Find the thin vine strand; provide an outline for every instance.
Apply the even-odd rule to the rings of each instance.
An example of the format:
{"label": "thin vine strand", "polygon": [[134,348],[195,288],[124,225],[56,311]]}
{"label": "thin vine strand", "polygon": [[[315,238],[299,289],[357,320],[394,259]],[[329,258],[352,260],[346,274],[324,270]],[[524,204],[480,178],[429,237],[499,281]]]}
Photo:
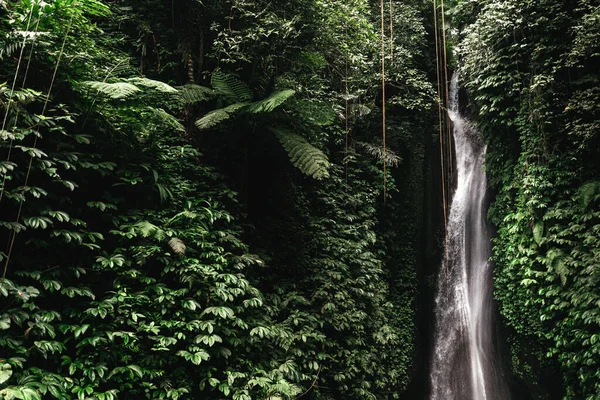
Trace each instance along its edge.
{"label": "thin vine strand", "polygon": [[447,218],[446,180],[444,162],[445,162],[444,151],[444,143],[443,139],[444,135],[442,113],[441,84],[441,75],[439,47],[439,40],[437,8],[436,0],[433,0],[434,23],[436,55],[437,90],[438,104],[439,132],[440,154],[440,165],[441,175],[443,208],[444,230],[444,237],[445,241],[444,245],[445,253],[445,260],[444,264],[445,268],[446,288],[446,297],[448,298],[449,275],[448,270],[448,243]]}
{"label": "thin vine strand", "polygon": [[7,104],[2,124],[1,130],[5,129],[11,103],[12,105],[12,98],[16,85],[24,51],[26,44],[27,37],[35,5],[33,2],[32,5],[25,30],[23,39],[17,64],[9,96],[8,104]]}
{"label": "thin vine strand", "polygon": [[389,0],[389,12],[390,20],[389,24],[390,38],[390,65],[394,65],[394,39],[393,18],[393,0]]}
{"label": "thin vine strand", "polygon": [[441,0],[441,14],[442,24],[441,31],[442,29],[443,47],[443,53],[444,57],[443,61],[444,65],[445,89],[446,113],[446,129],[448,144],[447,148],[448,156],[448,167],[449,175],[452,176],[453,166],[452,146],[451,127],[449,112],[449,79],[447,57],[447,46],[445,26],[445,17],[444,0]]}
{"label": "thin vine strand", "polygon": [[[44,115],[48,105],[50,97],[55,81],[57,73],[64,51],[66,44],[74,18],[76,12],[72,12],[70,20],[66,30],[65,34],[57,60],[53,73],[51,81],[42,110],[41,115]],[[9,245],[2,277],[5,279],[15,242],[16,233],[13,229],[11,233]],[[34,157],[31,154],[25,178],[24,187],[26,187],[28,183]],[[20,198],[19,206],[15,223],[19,223],[23,205],[23,198]],[[33,146],[34,150],[37,145],[38,135],[35,135]],[[39,134],[39,124],[35,129]]]}
{"label": "thin vine strand", "polygon": [[[20,69],[24,50],[26,46],[27,32],[29,32],[29,29],[35,5],[35,3],[33,3],[30,11],[20,52],[9,97],[6,107],[5,114],[3,119],[2,126],[0,130],[4,131],[6,126],[14,92]],[[6,183],[6,175],[4,175],[2,184],[0,187],[0,203],[2,200]],[[14,141],[11,137],[10,141],[6,161],[10,161]],[[29,62],[27,66],[24,79],[26,79],[29,67]],[[37,32],[37,28],[39,25],[39,18],[36,27],[36,34]],[[34,41],[36,36],[34,34]],[[15,125],[16,127],[16,120]]]}
{"label": "thin vine strand", "polygon": [[384,204],[386,204],[387,186],[387,172],[386,161],[387,157],[386,138],[386,112],[385,95],[386,95],[385,86],[385,23],[384,0],[380,0],[381,12],[381,63],[382,85],[382,129],[383,151],[383,198]]}

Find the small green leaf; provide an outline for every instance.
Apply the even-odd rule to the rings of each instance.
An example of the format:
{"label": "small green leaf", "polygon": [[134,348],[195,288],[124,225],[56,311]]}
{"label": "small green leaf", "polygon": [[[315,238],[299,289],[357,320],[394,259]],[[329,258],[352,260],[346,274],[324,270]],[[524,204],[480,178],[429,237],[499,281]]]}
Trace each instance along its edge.
{"label": "small green leaf", "polygon": [[6,363],[3,363],[0,367],[0,384],[2,384],[8,380],[11,377],[13,372],[10,365]]}
{"label": "small green leaf", "polygon": [[140,378],[142,378],[144,374],[142,368],[137,365],[131,364],[133,365],[128,365],[127,367],[136,373],[139,377]]}

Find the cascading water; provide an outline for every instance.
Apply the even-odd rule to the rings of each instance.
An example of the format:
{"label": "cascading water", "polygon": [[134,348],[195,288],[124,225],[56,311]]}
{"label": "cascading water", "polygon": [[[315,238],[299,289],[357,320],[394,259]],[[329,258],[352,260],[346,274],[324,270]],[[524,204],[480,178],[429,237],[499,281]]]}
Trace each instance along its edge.
{"label": "cascading water", "polygon": [[502,375],[502,371],[494,338],[491,266],[488,261],[491,254],[491,233],[486,220],[486,176],[483,165],[486,148],[472,123],[460,115],[458,101],[458,73],[455,73],[451,83],[449,113],[452,122],[456,153],[457,185],[450,208],[447,226],[447,256],[441,269],[435,307],[436,323],[431,371],[431,400],[507,400],[510,396]]}

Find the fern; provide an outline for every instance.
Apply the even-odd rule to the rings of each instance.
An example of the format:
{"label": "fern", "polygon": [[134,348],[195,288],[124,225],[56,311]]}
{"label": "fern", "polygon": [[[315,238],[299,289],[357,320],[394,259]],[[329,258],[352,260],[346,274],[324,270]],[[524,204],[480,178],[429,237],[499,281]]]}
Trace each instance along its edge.
{"label": "fern", "polygon": [[209,88],[197,85],[190,84],[179,87],[178,96],[184,105],[188,105],[195,104],[199,102],[207,101],[214,95],[214,91]]}
{"label": "fern", "polygon": [[581,187],[579,192],[580,198],[581,207],[585,210],[589,208],[598,197],[598,193],[600,192],[600,181],[592,181],[586,183]]}
{"label": "fern", "polygon": [[135,236],[140,236],[144,238],[154,238],[155,240],[162,241],[167,237],[167,233],[161,228],[146,220],[143,220],[135,224],[128,226],[130,229],[129,233]]}
{"label": "fern", "polygon": [[135,77],[137,78],[130,78],[125,81],[133,84],[138,87],[143,87],[157,91],[163,93],[173,94],[178,93],[178,90],[167,84],[163,82],[155,80],[144,78]]}
{"label": "fern", "polygon": [[[375,158],[376,160],[381,161],[384,159],[383,147],[364,142],[357,142],[357,146],[363,150],[367,154]],[[401,163],[402,159],[391,150],[387,148],[385,154],[386,165],[396,167]]]}
{"label": "fern", "polygon": [[294,90],[289,89],[276,92],[272,94],[267,98],[253,103],[248,106],[247,110],[252,113],[269,112],[273,111],[277,107],[282,104],[289,98],[295,94]]}
{"label": "fern", "polygon": [[101,94],[111,99],[124,99],[142,91],[140,88],[147,89],[166,94],[179,94],[179,91],[166,83],[146,78],[130,78],[122,81],[111,83],[96,81],[91,81],[83,82],[83,85],[96,90]]}
{"label": "fern", "polygon": [[252,92],[248,86],[238,78],[232,75],[220,72],[216,72],[212,74],[211,83],[212,87],[220,94],[227,98],[227,100],[240,103],[245,102],[249,102],[252,98]]}
{"label": "fern", "polygon": [[98,16],[105,17],[111,14],[111,11],[109,7],[98,0],[82,0],[79,2],[79,6],[86,13],[94,16]]}
{"label": "fern", "polygon": [[30,41],[37,37],[42,36],[48,36],[48,33],[44,32],[39,32],[20,30],[16,30],[6,34],[4,38],[4,42],[0,43],[0,60],[9,57],[18,52],[21,48],[23,44],[27,45]]}
{"label": "fern", "polygon": [[123,99],[127,98],[140,91],[138,87],[130,83],[126,82],[121,82],[111,83],[95,81],[88,81],[82,83],[83,85],[95,90],[96,90],[101,94],[112,99]]}
{"label": "fern", "polygon": [[271,129],[287,153],[293,165],[303,173],[316,179],[321,179],[329,177],[329,171],[330,163],[326,155],[319,149],[310,144],[306,139],[299,135],[286,130]]}
{"label": "fern", "polygon": [[196,121],[195,125],[198,129],[202,129],[202,130],[211,128],[217,125],[223,121],[228,119],[234,114],[241,109],[247,106],[249,103],[236,103],[226,107],[211,111],[201,118]]}
{"label": "fern", "polygon": [[162,108],[146,107],[146,110],[150,112],[158,121],[163,123],[169,127],[177,131],[185,132],[185,128],[177,118],[172,115],[168,113]]}

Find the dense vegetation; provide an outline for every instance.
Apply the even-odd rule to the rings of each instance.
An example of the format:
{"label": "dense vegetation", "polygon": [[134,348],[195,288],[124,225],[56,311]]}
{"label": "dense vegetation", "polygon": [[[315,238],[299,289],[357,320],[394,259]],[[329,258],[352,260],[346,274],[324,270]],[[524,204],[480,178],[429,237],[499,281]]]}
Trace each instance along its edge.
{"label": "dense vegetation", "polygon": [[[398,398],[424,369],[429,342],[418,334],[428,332],[435,269],[439,264],[442,209],[437,140],[436,60],[432,3],[415,0],[235,0],[213,1],[183,0],[0,0],[0,383],[0,399],[373,399]],[[531,399],[598,399],[600,391],[600,138],[600,3],[595,0],[447,0],[449,67],[459,69],[471,111],[488,145],[487,166],[493,197],[489,217],[498,230],[494,244],[495,294],[508,339],[514,382],[523,382]],[[382,105],[387,106],[386,141],[382,141]]]}
{"label": "dense vegetation", "polygon": [[[0,108],[3,117],[0,147],[0,261],[0,399],[207,399],[384,398],[402,392],[414,371],[415,304],[427,167],[425,149],[432,140],[434,95],[427,74],[426,37],[420,1],[386,4],[386,27],[392,18],[394,35],[386,39],[388,124],[386,150],[382,150],[378,4],[363,0],[340,2],[314,0],[262,1],[55,0],[0,2],[2,34],[0,41]],[[385,189],[382,164],[388,165]]]}
{"label": "dense vegetation", "polygon": [[598,1],[580,0],[576,1],[496,1],[460,2],[457,19],[465,23],[460,51],[463,79],[480,126],[488,144],[487,170],[496,192],[489,218],[499,228],[495,244],[495,292],[504,321],[513,330],[510,336],[511,356],[514,372],[529,384],[535,398],[562,397],[551,371],[559,366],[567,399],[600,399],[600,215],[599,211],[600,189],[599,137],[600,129],[600,5]]}

